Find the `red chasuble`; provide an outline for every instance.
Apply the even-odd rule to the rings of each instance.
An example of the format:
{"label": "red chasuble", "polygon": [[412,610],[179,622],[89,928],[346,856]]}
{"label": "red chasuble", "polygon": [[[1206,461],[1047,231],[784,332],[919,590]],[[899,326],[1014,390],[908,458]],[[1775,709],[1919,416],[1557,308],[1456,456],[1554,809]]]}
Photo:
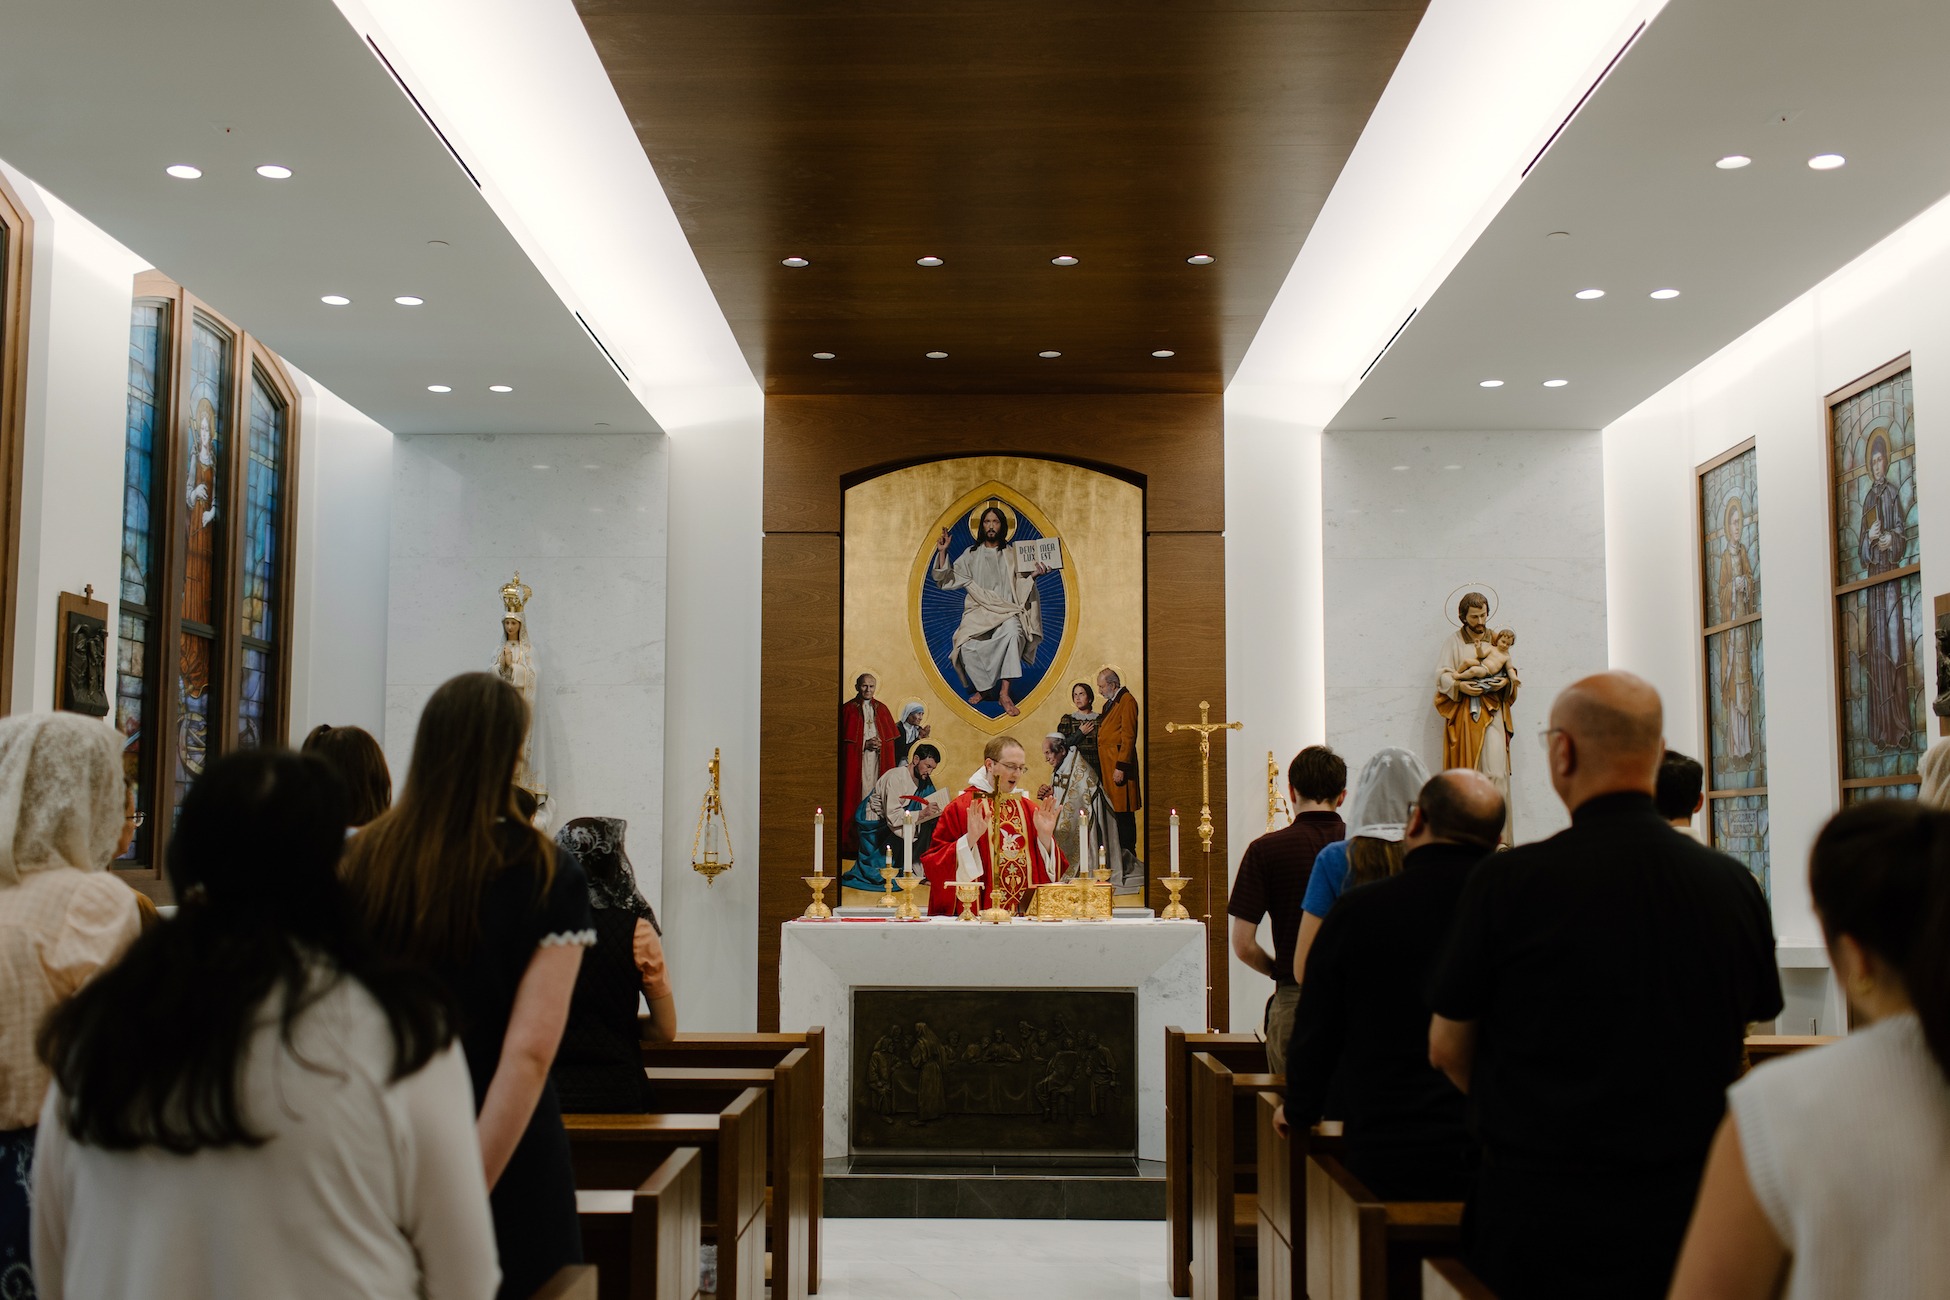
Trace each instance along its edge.
{"label": "red chasuble", "polygon": [[[1019,791],[1000,799],[1000,821],[992,820],[990,834],[975,846],[983,867],[981,898],[976,905],[978,910],[998,904],[1019,916],[1028,905],[1031,887],[1058,879],[1069,865],[1060,850],[1053,847],[1054,861],[1046,860],[1035,836],[1032,801]],[[958,858],[957,845],[967,831],[969,808],[974,798],[990,796],[972,784],[947,805],[937,821],[931,848],[922,860],[930,885],[929,915],[953,916],[961,910],[955,887]]]}
{"label": "red chasuble", "polygon": [[[862,783],[862,757],[866,733],[866,719],[858,695],[841,706],[839,717],[841,781],[840,828],[840,856],[844,859],[853,859],[857,852],[857,835],[853,814],[871,789],[872,782]],[[895,741],[900,732],[888,707],[877,699],[871,702],[875,731],[879,739],[877,775],[887,773],[894,765]]]}

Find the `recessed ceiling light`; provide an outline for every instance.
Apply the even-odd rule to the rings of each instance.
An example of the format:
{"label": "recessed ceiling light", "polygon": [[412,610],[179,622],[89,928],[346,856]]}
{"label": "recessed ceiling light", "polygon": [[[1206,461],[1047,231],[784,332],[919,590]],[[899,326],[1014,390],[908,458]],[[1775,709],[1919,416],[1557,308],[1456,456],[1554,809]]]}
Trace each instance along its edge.
{"label": "recessed ceiling light", "polygon": [[1486,388],[1497,388],[1503,386],[1505,381],[1498,379],[1486,379],[1479,382],[1479,387]]}
{"label": "recessed ceiling light", "polygon": [[269,179],[289,179],[293,173],[289,167],[276,164],[266,164],[256,167],[256,172],[259,176]]}
{"label": "recessed ceiling light", "polygon": [[1450,463],[1443,466],[1444,471],[1458,471],[1461,469],[1461,465],[1456,463]]}
{"label": "recessed ceiling light", "polygon": [[513,391],[512,386],[503,384],[494,384],[487,387],[489,391],[495,393],[509,393]]}
{"label": "recessed ceiling light", "polygon": [[925,354],[928,359],[946,359],[948,355],[945,351],[931,351]]}
{"label": "recessed ceiling light", "polygon": [[782,265],[792,268],[802,268],[810,265],[809,260],[802,257],[793,256],[782,259]]}
{"label": "recessed ceiling light", "polygon": [[1720,169],[1727,170],[1733,170],[1743,168],[1749,165],[1753,159],[1745,155],[1737,154],[1730,154],[1717,160],[1715,166]]}
{"label": "recessed ceiling light", "polygon": [[550,466],[546,464],[532,464],[531,469],[539,471],[549,470]]}
{"label": "recessed ceiling light", "polygon": [[1064,267],[1073,266],[1079,263],[1079,259],[1074,256],[1068,255],[1060,255],[1051,259],[1051,263],[1057,266]]}
{"label": "recessed ceiling light", "polygon": [[351,298],[338,294],[328,294],[322,296],[320,301],[326,305],[339,306],[351,305]]}
{"label": "recessed ceiling light", "polygon": [[434,393],[449,393],[453,390],[450,385],[440,384],[427,385],[427,391]]}
{"label": "recessed ceiling light", "polygon": [[929,255],[917,259],[917,265],[925,267],[937,267],[943,265],[943,259],[937,256]]}
{"label": "recessed ceiling light", "polygon": [[1606,290],[1595,288],[1586,288],[1576,292],[1574,296],[1580,300],[1593,300],[1602,298],[1606,295]]}
{"label": "recessed ceiling light", "polygon": [[1410,466],[1403,464],[1393,465],[1391,469],[1395,472],[1405,472],[1409,470]]}
{"label": "recessed ceiling light", "polygon": [[1151,354],[1152,357],[1161,359],[1175,357],[1175,351],[1167,349],[1154,350]]}
{"label": "recessed ceiling light", "polygon": [[1655,300],[1668,300],[1680,296],[1680,290],[1667,288],[1653,290],[1648,296]]}
{"label": "recessed ceiling light", "polygon": [[176,164],[165,167],[166,173],[173,178],[182,179],[196,179],[202,177],[202,172],[199,168],[186,164]]}
{"label": "recessed ceiling light", "polygon": [[812,354],[813,359],[824,360],[830,360],[835,359],[836,354],[829,352],[816,352]]}
{"label": "recessed ceiling light", "polygon": [[1560,388],[1568,385],[1569,381],[1565,379],[1549,379],[1542,382],[1542,386],[1548,388]]}
{"label": "recessed ceiling light", "polygon": [[412,295],[398,295],[393,300],[396,304],[404,306],[414,306],[423,305],[425,300],[420,297]]}
{"label": "recessed ceiling light", "polygon": [[1813,156],[1808,161],[1808,166],[1812,169],[1825,171],[1840,168],[1845,164],[1846,160],[1844,156],[1837,154],[1830,153]]}
{"label": "recessed ceiling light", "polygon": [[1214,257],[1208,254],[1199,254],[1188,257],[1186,260],[1188,264],[1201,266],[1211,264],[1215,261]]}
{"label": "recessed ceiling light", "polygon": [[1037,354],[1040,358],[1047,359],[1055,359],[1062,355],[1060,351],[1052,350],[1041,351]]}

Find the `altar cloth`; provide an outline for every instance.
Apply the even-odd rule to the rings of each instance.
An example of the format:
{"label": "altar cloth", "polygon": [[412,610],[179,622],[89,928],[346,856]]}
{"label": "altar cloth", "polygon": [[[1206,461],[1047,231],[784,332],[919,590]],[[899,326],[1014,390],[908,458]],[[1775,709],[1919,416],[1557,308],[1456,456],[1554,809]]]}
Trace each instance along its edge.
{"label": "altar cloth", "polygon": [[1021,919],[998,925],[937,918],[920,921],[792,921],[781,926],[780,1028],[787,1032],[825,1026],[826,1109],[825,1154],[841,1158],[849,1153],[852,993],[855,988],[985,988],[1118,989],[1134,991],[1137,1004],[1139,1157],[1152,1160],[1164,1159],[1164,1029],[1169,1025],[1204,1028],[1206,984],[1204,928],[1201,922],[1130,919],[1043,922]]}

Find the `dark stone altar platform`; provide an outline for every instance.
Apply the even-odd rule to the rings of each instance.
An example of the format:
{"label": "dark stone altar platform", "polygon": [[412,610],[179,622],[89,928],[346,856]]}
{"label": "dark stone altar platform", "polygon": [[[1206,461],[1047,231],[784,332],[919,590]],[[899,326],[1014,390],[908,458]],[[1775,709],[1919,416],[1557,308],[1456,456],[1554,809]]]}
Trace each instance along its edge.
{"label": "dark stone altar platform", "polygon": [[835,1218],[959,1218],[1113,1220],[1164,1220],[1166,1205],[1163,1162],[1134,1159],[1092,1160],[1087,1163],[1039,1164],[1011,1156],[1006,1163],[983,1163],[963,1157],[930,1162],[855,1157],[826,1160],[824,1214]]}

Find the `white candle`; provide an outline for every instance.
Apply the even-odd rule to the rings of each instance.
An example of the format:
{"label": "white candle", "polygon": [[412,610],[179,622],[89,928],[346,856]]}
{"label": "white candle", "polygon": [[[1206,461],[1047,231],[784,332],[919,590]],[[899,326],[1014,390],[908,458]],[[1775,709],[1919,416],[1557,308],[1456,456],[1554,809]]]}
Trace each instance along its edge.
{"label": "white candle", "polygon": [[814,824],[814,875],[823,876],[823,809],[816,809]]}
{"label": "white candle", "polygon": [[1089,853],[1091,839],[1089,809],[1086,807],[1080,810],[1080,861],[1077,865],[1077,870],[1088,875]]}
{"label": "white candle", "polygon": [[1179,813],[1174,809],[1170,812],[1169,829],[1169,842],[1171,875],[1179,876]]}
{"label": "white candle", "polygon": [[1104,846],[1099,845],[1097,849],[1097,866],[1099,870],[1103,870],[1107,868],[1106,850]]}
{"label": "white candle", "polygon": [[912,857],[915,811],[910,808],[905,811],[902,831],[903,845],[903,875],[912,875]]}

